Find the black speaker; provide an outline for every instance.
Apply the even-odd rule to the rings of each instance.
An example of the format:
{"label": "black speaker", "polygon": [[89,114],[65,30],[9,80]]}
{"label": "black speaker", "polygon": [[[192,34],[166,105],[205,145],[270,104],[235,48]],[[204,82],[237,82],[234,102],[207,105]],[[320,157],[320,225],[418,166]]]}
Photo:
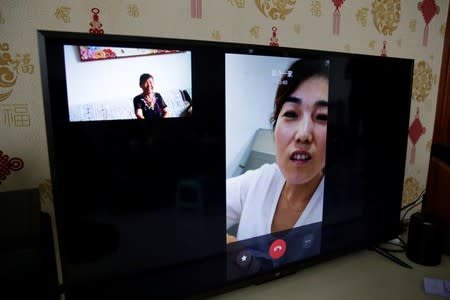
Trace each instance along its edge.
{"label": "black speaker", "polygon": [[443,234],[443,227],[440,219],[428,213],[418,212],[411,215],[408,234],[407,247],[406,253],[408,258],[412,261],[419,264],[429,266],[435,266],[440,264],[443,251],[443,243],[444,239]]}

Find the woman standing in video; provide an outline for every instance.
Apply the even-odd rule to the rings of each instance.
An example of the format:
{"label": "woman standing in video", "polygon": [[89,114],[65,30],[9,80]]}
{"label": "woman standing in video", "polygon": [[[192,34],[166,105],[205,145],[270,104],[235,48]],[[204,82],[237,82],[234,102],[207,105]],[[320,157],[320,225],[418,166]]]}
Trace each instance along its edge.
{"label": "woman standing in video", "polygon": [[139,119],[150,119],[165,118],[169,117],[169,111],[166,104],[163,99],[161,95],[153,91],[154,85],[154,80],[153,76],[147,73],[140,75],[139,84],[142,90],[142,93],[134,97],[133,101],[135,112],[136,117]]}
{"label": "woman standing in video", "polygon": [[298,60],[292,64],[282,77],[277,89],[271,121],[273,128],[276,153],[276,163],[266,164],[255,170],[248,171],[241,175],[227,180],[227,230],[234,225],[238,225],[236,237],[227,233],[227,242],[251,238],[310,224],[322,222],[324,183],[324,169],[325,165],[328,107],[328,61]]}

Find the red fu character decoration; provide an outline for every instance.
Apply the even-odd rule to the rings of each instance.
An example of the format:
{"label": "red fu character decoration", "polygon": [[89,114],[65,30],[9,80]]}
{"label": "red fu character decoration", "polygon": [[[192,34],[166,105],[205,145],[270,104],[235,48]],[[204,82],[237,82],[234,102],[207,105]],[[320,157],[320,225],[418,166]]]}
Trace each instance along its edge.
{"label": "red fu character decoration", "polygon": [[345,0],[332,0],[333,3],[335,7],[335,10],[333,14],[333,34],[335,35],[339,35],[340,29],[340,13],[339,9],[343,4]]}
{"label": "red fu character decoration", "polygon": [[432,18],[436,15],[439,14],[440,8],[436,5],[435,0],[424,0],[418,3],[418,10],[422,13],[425,23],[425,25],[423,37],[423,46],[427,47],[428,43],[429,27],[429,22],[430,24]]}

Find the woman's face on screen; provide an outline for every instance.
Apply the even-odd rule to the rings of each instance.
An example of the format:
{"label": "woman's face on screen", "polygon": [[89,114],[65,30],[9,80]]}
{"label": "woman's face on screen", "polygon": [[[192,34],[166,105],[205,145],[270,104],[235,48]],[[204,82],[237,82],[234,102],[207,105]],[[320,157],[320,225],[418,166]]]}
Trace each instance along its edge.
{"label": "woman's face on screen", "polygon": [[149,94],[153,92],[154,82],[152,76],[145,81],[141,83],[141,87],[144,93],[145,94]]}
{"label": "woman's face on screen", "polygon": [[274,133],[276,148],[276,156],[277,162],[282,172],[288,183],[295,184],[304,184],[315,178],[320,177],[325,164],[328,109],[328,79],[321,77],[311,77],[301,83],[298,87],[288,98],[283,105],[277,119]]}

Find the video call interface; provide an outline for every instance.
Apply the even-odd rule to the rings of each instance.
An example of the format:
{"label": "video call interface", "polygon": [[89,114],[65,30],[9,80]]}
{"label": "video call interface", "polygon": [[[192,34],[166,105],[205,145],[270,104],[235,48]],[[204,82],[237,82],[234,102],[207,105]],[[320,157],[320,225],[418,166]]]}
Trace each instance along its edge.
{"label": "video call interface", "polygon": [[[279,175],[271,178],[258,178],[256,182],[247,183],[258,175],[241,180],[247,173],[260,172],[261,168],[272,170],[277,163],[274,130],[270,121],[278,87],[288,84],[302,69],[289,68],[302,58],[278,57],[229,53],[225,55],[226,113],[227,213],[227,249],[228,254],[227,277],[231,280],[244,276],[272,270],[273,268],[319,255],[321,248],[321,228],[323,213],[323,179],[311,200],[291,229],[275,232],[271,228],[277,206],[285,181],[284,177]],[[316,108],[308,118],[308,114],[306,94],[297,94],[305,97],[302,104],[284,103],[289,110],[282,110],[279,114],[289,114],[294,113],[299,114],[289,119],[289,123],[306,130],[312,130],[312,126],[326,127],[327,108]],[[302,172],[310,172],[307,165],[319,158],[312,154],[312,158],[292,162]],[[328,80],[322,97],[313,100],[328,101]],[[313,125],[315,119],[324,118],[319,125]],[[283,128],[284,124],[280,119],[277,123],[278,127]],[[306,123],[300,121],[302,113],[305,120],[309,118]],[[311,152],[310,145],[301,148]],[[329,66],[329,61],[322,61],[325,66]],[[227,181],[235,180],[232,184]],[[241,88],[244,83],[246,88]],[[232,241],[228,240],[231,235]]]}
{"label": "video call interface", "polygon": [[[224,74],[217,78],[225,78],[225,155],[226,181],[263,168],[269,169],[278,174],[269,182],[257,182],[270,187],[267,191],[273,199],[262,199],[262,194],[254,194],[256,206],[248,205],[238,212],[231,199],[234,192],[227,190],[224,219],[223,240],[226,245],[226,280],[233,281],[319,255],[321,250],[321,233],[323,212],[324,180],[320,180],[319,191],[314,192],[314,201],[304,209],[291,229],[272,232],[271,227],[277,203],[284,185],[284,179],[277,168],[274,131],[270,119],[273,112],[276,93],[279,86],[287,85],[289,80],[297,75],[290,66],[303,58],[233,53],[224,53]],[[91,53],[92,58],[86,60],[86,47],[65,44],[64,49],[68,104],[69,122],[81,122],[137,119],[133,98],[143,93],[143,86],[140,81],[141,74],[151,74],[153,91],[161,95],[170,112],[170,118],[196,118],[195,98],[196,94],[193,72],[193,51],[122,48],[114,52],[121,53],[122,57]],[[307,151],[296,154],[296,165],[306,165],[316,157]],[[91,51],[104,51],[113,47],[90,46]],[[325,115],[325,120],[321,120],[321,126],[326,128],[326,112],[321,112],[320,119]],[[235,223],[228,224],[230,211],[234,213]],[[297,105],[302,112],[301,104],[288,101],[289,106]],[[113,75],[111,70],[120,70],[120,76]],[[329,99],[327,94],[318,100],[325,102]],[[245,231],[253,226],[259,229],[253,232]],[[306,128],[312,124],[297,125]],[[228,241],[228,236],[234,237],[234,241]],[[254,225],[248,217],[256,220]],[[320,107],[318,111],[325,110]]]}

